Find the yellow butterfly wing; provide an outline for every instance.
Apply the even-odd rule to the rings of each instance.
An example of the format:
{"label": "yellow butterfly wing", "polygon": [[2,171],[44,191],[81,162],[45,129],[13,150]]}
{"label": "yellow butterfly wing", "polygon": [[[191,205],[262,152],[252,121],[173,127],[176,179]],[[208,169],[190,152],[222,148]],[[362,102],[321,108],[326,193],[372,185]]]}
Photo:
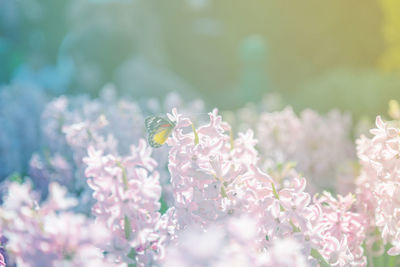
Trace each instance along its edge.
{"label": "yellow butterfly wing", "polygon": [[169,136],[171,132],[171,129],[169,128],[165,128],[154,134],[153,138],[153,142],[161,145],[165,143]]}
{"label": "yellow butterfly wing", "polygon": [[148,136],[148,141],[151,147],[157,148],[161,146],[165,143],[172,132],[172,131],[175,126],[175,124],[171,122],[160,117],[159,117],[151,116],[153,117],[148,117],[145,121],[145,125],[147,130]]}

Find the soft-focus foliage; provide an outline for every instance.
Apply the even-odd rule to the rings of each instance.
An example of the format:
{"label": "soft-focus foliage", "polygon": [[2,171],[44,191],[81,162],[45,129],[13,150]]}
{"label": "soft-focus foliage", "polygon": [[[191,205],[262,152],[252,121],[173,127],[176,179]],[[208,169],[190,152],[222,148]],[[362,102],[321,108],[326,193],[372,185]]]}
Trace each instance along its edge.
{"label": "soft-focus foliage", "polygon": [[399,41],[400,33],[400,22],[398,18],[398,15],[400,11],[400,3],[395,0],[380,0],[384,17],[383,33],[386,50],[381,59],[380,63],[380,67],[385,71],[400,71],[400,39]]}
{"label": "soft-focus foliage", "polygon": [[40,134],[37,125],[39,124],[41,113],[46,102],[46,96],[43,91],[35,87],[29,87],[16,84],[12,84],[7,86],[0,86],[0,119],[1,123],[0,140],[0,177],[3,178],[15,172],[21,172],[26,171],[26,167],[33,152],[39,148],[40,138]]}

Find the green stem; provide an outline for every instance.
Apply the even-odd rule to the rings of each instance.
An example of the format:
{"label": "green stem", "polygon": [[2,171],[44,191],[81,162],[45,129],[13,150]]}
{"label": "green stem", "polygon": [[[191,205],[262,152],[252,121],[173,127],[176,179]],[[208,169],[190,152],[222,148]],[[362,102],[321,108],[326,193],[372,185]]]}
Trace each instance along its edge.
{"label": "green stem", "polygon": [[[274,197],[279,200],[280,200],[280,198],[278,194],[274,185],[275,184],[271,182],[273,193]],[[280,211],[285,211],[285,210],[281,204],[280,205]]]}
{"label": "green stem", "polygon": [[330,264],[326,262],[326,260],[324,258],[316,249],[312,248],[311,250],[311,254],[310,255],[317,260],[318,260],[318,261],[320,265],[320,267],[330,267]]}
{"label": "green stem", "polygon": [[227,196],[226,190],[225,189],[223,185],[221,187],[221,191],[220,189],[222,197],[226,198]]}
{"label": "green stem", "polygon": [[[124,226],[125,238],[128,240],[130,240],[132,229],[130,221],[130,220],[125,214],[124,219]],[[136,252],[134,248],[131,248],[130,253],[129,251],[128,258],[129,258],[133,260],[136,260]],[[136,267],[136,263],[131,263],[127,265],[129,266],[127,267]]]}
{"label": "green stem", "polygon": [[379,256],[373,257],[373,265],[376,266],[384,266],[385,261],[384,256],[384,254]]}
{"label": "green stem", "polygon": [[93,138],[93,136],[91,132],[87,127],[86,130],[86,131],[89,138],[91,141]]}
{"label": "green stem", "polygon": [[391,256],[387,255],[386,258],[386,266],[389,267],[394,267],[396,266],[397,258],[399,257],[393,256]]}
{"label": "green stem", "polygon": [[123,165],[119,162],[115,163],[118,164],[116,165],[122,169],[122,177],[125,191],[126,190],[128,189],[128,182],[126,170]]}
{"label": "green stem", "polygon": [[199,144],[199,137],[194,125],[195,124],[190,125],[192,126],[192,128],[194,135],[194,143],[195,145]]}
{"label": "green stem", "polygon": [[293,229],[293,232],[301,232],[300,228],[295,225],[292,221],[291,219],[290,222],[290,223]]}
{"label": "green stem", "polygon": [[[136,252],[135,252],[134,248],[131,248],[130,253],[129,251],[128,258],[129,258],[133,260],[135,260],[136,256]],[[127,267],[136,267],[136,263],[132,263],[127,265],[129,266]]]}
{"label": "green stem", "polygon": [[274,185],[275,184],[271,182],[273,193],[274,197],[279,200],[280,198],[278,194]]}
{"label": "green stem", "polygon": [[130,220],[125,214],[124,219],[124,226],[125,238],[128,240],[130,240],[132,229],[130,221]]}
{"label": "green stem", "polygon": [[[132,231],[132,228],[131,223],[129,217],[125,215],[124,218],[124,228],[125,238],[128,240],[130,240]],[[128,182],[126,170],[123,165],[119,162],[117,161],[116,165],[122,169],[122,178],[124,186],[124,190],[127,190],[128,188]],[[128,257],[133,260],[137,259],[136,258],[136,252],[134,248],[131,248],[130,253],[129,251]],[[136,263],[131,263],[127,265],[129,266],[127,267],[136,267]]]}
{"label": "green stem", "polygon": [[230,144],[231,148],[229,149],[233,150],[234,148],[234,138],[232,130],[229,131],[230,139]]}

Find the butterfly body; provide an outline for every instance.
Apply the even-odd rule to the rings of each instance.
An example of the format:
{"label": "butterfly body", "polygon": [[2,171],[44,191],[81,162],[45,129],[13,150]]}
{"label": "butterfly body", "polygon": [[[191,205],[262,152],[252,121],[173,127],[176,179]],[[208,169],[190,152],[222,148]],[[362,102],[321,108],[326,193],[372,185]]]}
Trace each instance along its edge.
{"label": "butterfly body", "polygon": [[153,116],[146,118],[145,123],[146,128],[147,132],[148,142],[152,147],[157,148],[162,146],[167,140],[175,126],[175,123],[161,117]]}

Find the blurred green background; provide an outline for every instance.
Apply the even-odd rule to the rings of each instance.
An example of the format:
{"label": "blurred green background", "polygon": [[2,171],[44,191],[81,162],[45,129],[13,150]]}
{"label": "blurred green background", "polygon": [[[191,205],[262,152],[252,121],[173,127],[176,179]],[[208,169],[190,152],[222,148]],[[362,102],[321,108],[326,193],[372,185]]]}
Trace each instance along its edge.
{"label": "blurred green background", "polygon": [[309,107],[323,112],[336,107],[352,111],[356,116],[386,113],[387,101],[400,97],[400,76],[397,71],[400,66],[400,3],[392,0],[373,0],[300,1],[220,0],[172,0],[168,1],[154,0],[0,0],[0,83],[5,84],[16,81],[36,83],[54,95],[86,93],[96,96],[101,88],[109,82],[115,83],[121,95],[131,95],[139,98],[149,96],[163,97],[169,91],[176,90],[188,99],[199,96],[205,100],[208,106],[215,106],[225,109],[239,108],[249,101],[259,101],[262,96],[272,92],[280,93],[286,103],[299,110]]}

